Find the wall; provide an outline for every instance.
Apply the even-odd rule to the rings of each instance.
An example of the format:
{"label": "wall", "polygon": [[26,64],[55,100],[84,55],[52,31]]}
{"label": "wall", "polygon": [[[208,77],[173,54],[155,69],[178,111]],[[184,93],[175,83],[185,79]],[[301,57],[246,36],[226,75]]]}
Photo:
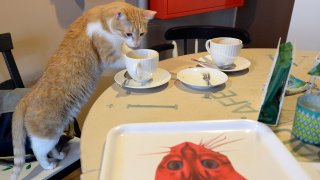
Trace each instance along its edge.
{"label": "wall", "polygon": [[[41,76],[42,72],[50,57],[57,48],[63,37],[66,30],[70,24],[86,10],[94,6],[115,1],[113,0],[30,0],[26,1],[14,0],[2,1],[0,8],[0,33],[10,32],[13,39],[14,48],[13,52],[18,68],[21,73],[22,79],[27,87],[31,87],[38,79]],[[103,91],[106,88],[113,83],[113,76],[117,70],[111,70],[113,71],[106,72],[101,79],[96,91],[88,103],[83,109],[78,118],[80,126],[82,127],[86,114],[95,100]],[[6,66],[1,55],[0,58],[0,82],[1,82],[9,78],[6,67]]]}
{"label": "wall", "polygon": [[251,34],[252,42],[247,47],[264,48],[276,48],[279,38],[281,37],[282,42],[285,42],[287,35],[294,3],[294,0],[246,0],[243,7],[238,8],[236,22],[236,27],[245,29]]}
{"label": "wall", "polygon": [[289,41],[296,41],[296,47],[299,49],[311,50],[315,50],[320,51],[320,25],[319,21],[320,13],[319,7],[320,7],[320,0],[310,0],[306,1],[300,0],[296,0],[294,6],[290,24],[287,39]]}
{"label": "wall", "polygon": [[[0,12],[0,33],[10,32],[13,38],[14,48],[13,52],[18,68],[21,73],[22,78],[26,86],[30,87],[36,82],[41,75],[44,68],[49,58],[57,48],[63,37],[66,30],[70,24],[86,10],[96,5],[102,4],[114,1],[115,0],[30,0],[26,1],[16,0],[1,1]],[[161,35],[170,27],[178,25],[207,24],[232,26],[234,22],[235,9],[218,11],[213,12],[169,20],[151,20],[149,30],[144,46],[147,47],[154,44],[165,42]],[[118,70],[112,70],[105,73],[100,80],[97,89],[87,104],[82,110],[78,118],[81,127],[87,113],[97,97],[109,86],[114,83],[113,76]],[[0,82],[6,80],[9,76],[4,62],[1,55],[0,60]],[[137,4],[138,0],[129,0],[130,3]]]}
{"label": "wall", "polygon": [[[149,29],[147,36],[147,42],[146,46],[148,47],[165,42],[165,41],[163,36],[166,30],[170,28],[175,26],[198,25],[210,25],[229,26],[234,27],[234,18],[236,11],[233,7],[232,9],[228,9],[224,10],[216,11],[200,14],[189,16],[165,20],[156,19],[150,22]],[[179,55],[183,55],[183,40],[178,40],[177,42],[179,49]],[[189,41],[188,46],[188,53],[194,53],[194,45],[193,41]],[[205,40],[199,40],[199,51],[205,51],[204,43],[205,45]],[[163,58],[170,57],[171,56],[167,56]]]}
{"label": "wall", "polygon": [[[0,8],[0,33],[10,32],[13,38],[14,48],[13,52],[24,82],[28,86],[32,85],[39,77],[50,56],[53,54],[62,39],[66,29],[69,25],[72,22],[87,9],[95,5],[113,1],[114,0],[70,0],[66,1],[62,0],[30,0],[26,1],[14,0],[2,1]],[[3,60],[1,58],[0,65],[0,82],[8,78],[6,67]]]}

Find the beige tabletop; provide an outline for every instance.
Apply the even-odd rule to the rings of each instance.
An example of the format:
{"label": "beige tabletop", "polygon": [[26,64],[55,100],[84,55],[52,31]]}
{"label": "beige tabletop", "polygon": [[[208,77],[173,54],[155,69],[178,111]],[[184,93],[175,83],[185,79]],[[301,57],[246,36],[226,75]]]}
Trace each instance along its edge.
{"label": "beige tabletop", "polygon": [[[251,66],[247,69],[237,72],[231,72],[227,73],[229,79],[225,84],[205,90],[199,90],[193,89],[183,84],[176,78],[176,74],[181,70],[191,67],[196,67],[197,63],[191,60],[191,58],[198,58],[208,54],[204,53],[193,54],[165,60],[160,62],[159,66],[171,73],[171,79],[167,84],[151,89],[135,89],[121,88],[115,83],[104,92],[96,101],[89,112],[83,127],[81,141],[81,153],[82,179],[97,179],[99,174],[104,145],[108,131],[115,126],[126,123],[183,121],[206,120],[237,119],[257,119],[262,97],[262,91],[267,79],[271,67],[275,49],[243,49],[240,56],[247,59],[251,62]],[[302,80],[308,81],[310,77],[307,75],[307,71],[311,68],[317,52],[313,51],[296,51],[296,59],[291,72]],[[285,97],[283,109],[280,118],[280,124],[288,126],[288,122],[293,121],[296,100],[299,95]]]}

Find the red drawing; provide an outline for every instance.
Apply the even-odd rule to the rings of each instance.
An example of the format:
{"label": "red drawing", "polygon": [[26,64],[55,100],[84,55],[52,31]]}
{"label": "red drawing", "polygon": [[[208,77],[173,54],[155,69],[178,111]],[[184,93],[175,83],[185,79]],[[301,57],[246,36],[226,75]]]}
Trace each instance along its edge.
{"label": "red drawing", "polygon": [[[175,146],[171,147],[170,146],[170,150],[166,156],[164,156],[157,168],[156,173],[155,180],[221,180],[244,180],[245,178],[236,171],[233,167],[228,157],[218,152],[211,150],[217,147],[232,142],[223,143],[217,145],[218,141],[214,142],[218,138],[222,136],[218,136],[217,138],[213,139],[206,143],[200,143],[199,145],[189,142],[184,142]],[[235,140],[231,142],[239,141]],[[220,142],[221,140],[217,140]]]}

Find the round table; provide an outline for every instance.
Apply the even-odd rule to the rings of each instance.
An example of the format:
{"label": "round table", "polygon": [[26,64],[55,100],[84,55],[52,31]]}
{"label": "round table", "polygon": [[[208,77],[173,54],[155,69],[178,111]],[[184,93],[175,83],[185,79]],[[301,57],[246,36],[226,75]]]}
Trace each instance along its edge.
{"label": "round table", "polygon": [[[258,115],[261,104],[263,88],[267,80],[272,65],[273,59],[276,49],[243,49],[240,56],[248,59],[251,63],[250,68],[240,71],[227,73],[228,79],[225,84],[212,88],[204,90],[193,89],[180,82],[176,77],[177,73],[181,70],[191,67],[197,67],[197,62],[191,60],[191,58],[198,58],[207,55],[207,52],[180,56],[159,62],[159,67],[171,72],[171,80],[164,85],[150,89],[136,89],[122,88],[115,83],[104,91],[91,108],[87,116],[82,130],[81,143],[81,153],[82,179],[97,179],[99,174],[101,161],[103,156],[104,143],[109,130],[118,125],[128,123],[158,122],[181,121],[210,120],[235,119],[249,119],[256,120]],[[307,75],[307,71],[311,68],[317,52],[313,51],[297,51],[295,61],[292,68],[292,72],[296,76],[303,80],[308,81],[310,77]],[[296,102],[298,95],[286,97],[284,101],[283,110],[280,117],[280,121],[293,120],[294,113]]]}

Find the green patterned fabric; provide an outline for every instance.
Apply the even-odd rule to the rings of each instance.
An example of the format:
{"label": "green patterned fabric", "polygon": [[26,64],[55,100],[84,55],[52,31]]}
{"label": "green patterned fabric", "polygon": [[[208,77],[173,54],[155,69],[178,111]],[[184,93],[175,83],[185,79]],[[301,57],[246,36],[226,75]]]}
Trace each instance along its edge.
{"label": "green patterned fabric", "polygon": [[318,76],[320,76],[320,63],[308,72],[309,75]]}
{"label": "green patterned fabric", "polygon": [[290,78],[288,84],[286,88],[286,92],[285,95],[292,95],[296,94],[301,93],[309,89],[310,87],[308,83],[300,79],[299,79],[292,75],[290,75]]}
{"label": "green patterned fabric", "polygon": [[309,94],[308,95],[304,95],[300,97],[299,98],[296,109],[295,117],[292,130],[294,136],[304,142],[309,144],[320,145],[320,113],[319,109],[320,107],[320,96],[317,96]]}

